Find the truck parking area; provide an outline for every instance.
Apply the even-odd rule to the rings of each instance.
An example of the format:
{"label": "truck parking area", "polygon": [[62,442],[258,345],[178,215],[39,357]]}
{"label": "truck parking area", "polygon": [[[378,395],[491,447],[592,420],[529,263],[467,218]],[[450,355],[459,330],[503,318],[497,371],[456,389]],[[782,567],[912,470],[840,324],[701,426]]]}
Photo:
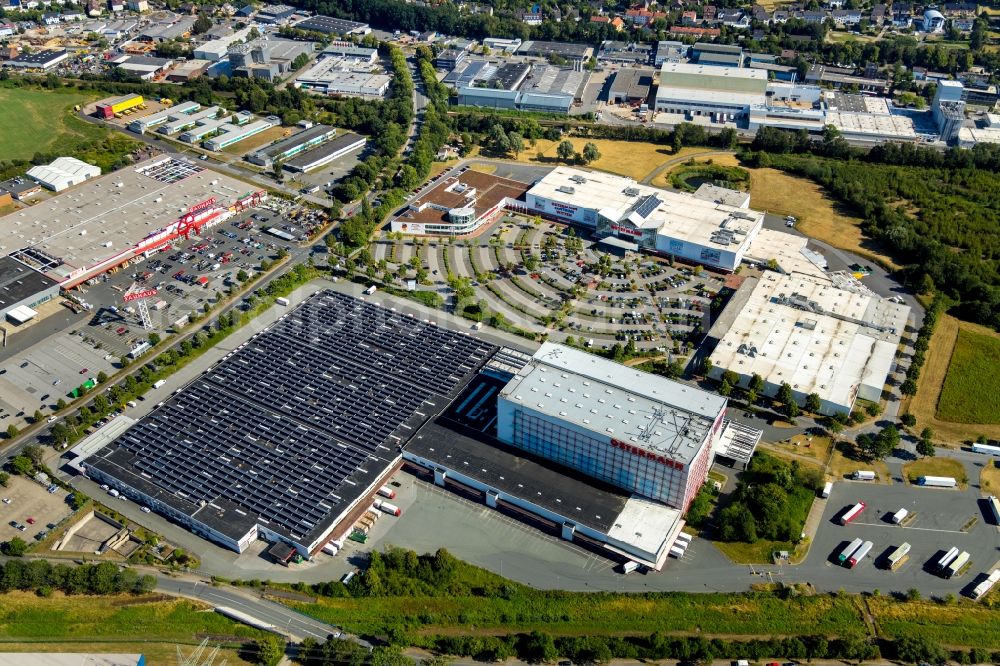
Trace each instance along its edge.
{"label": "truck parking area", "polygon": [[[846,579],[863,578],[874,588],[898,590],[952,587],[952,594],[960,594],[981,572],[991,570],[1000,558],[997,548],[997,529],[975,490],[926,488],[898,483],[891,485],[847,481],[835,484],[825,507],[821,524],[804,566],[838,567],[837,557],[853,539],[874,543],[870,553],[852,569],[844,568],[840,576]],[[971,555],[971,566],[946,582],[937,571],[933,564],[953,546]],[[866,503],[865,510],[845,527],[840,524],[840,516],[857,501]],[[889,555],[904,542],[911,545],[905,560],[895,568],[890,568]],[[901,509],[906,509],[907,514],[900,524],[893,523],[893,516]]]}

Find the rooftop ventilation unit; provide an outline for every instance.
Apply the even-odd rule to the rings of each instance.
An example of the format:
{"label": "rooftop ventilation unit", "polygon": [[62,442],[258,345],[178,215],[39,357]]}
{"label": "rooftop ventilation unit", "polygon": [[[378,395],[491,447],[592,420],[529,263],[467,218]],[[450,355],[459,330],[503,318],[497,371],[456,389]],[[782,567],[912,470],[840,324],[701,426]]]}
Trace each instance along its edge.
{"label": "rooftop ventilation unit", "polygon": [[574,176],[570,176],[569,180],[578,184],[582,184],[586,183],[586,178],[582,176],[578,175],[572,175]]}
{"label": "rooftop ventilation unit", "polygon": [[640,189],[633,187],[627,187],[624,191],[625,196],[635,197],[640,195]]}
{"label": "rooftop ventilation unit", "polygon": [[566,194],[575,194],[575,188],[571,186],[559,186],[557,189],[558,192]]}

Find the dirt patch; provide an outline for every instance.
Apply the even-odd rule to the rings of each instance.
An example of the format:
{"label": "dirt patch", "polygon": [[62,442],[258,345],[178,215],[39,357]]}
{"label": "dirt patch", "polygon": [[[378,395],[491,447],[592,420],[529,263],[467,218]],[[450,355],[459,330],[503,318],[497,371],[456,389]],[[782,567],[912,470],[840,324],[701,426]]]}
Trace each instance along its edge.
{"label": "dirt patch", "polygon": [[991,458],[989,463],[984,466],[980,476],[980,487],[983,492],[995,496],[1000,494],[1000,469],[995,460]]}

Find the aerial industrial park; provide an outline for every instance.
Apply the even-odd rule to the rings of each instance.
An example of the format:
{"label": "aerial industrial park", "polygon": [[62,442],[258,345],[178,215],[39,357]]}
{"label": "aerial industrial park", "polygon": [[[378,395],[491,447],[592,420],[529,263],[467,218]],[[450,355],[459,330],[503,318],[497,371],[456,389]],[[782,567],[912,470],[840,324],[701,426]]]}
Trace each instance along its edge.
{"label": "aerial industrial park", "polygon": [[996,13],[979,7],[822,4],[717,7],[700,3],[500,8],[481,4],[217,5],[117,1],[0,6],[0,108],[12,110],[0,129],[0,325],[0,664],[255,664],[638,663],[792,666],[801,663],[999,664],[1000,577],[1000,301],[997,280],[1000,142]]}

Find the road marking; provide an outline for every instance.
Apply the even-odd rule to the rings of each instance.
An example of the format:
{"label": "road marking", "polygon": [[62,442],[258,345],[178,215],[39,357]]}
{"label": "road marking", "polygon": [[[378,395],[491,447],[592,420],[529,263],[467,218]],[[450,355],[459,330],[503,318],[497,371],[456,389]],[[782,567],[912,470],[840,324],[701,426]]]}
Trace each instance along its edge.
{"label": "road marking", "polygon": [[[924,531],[941,533],[960,534],[965,534],[969,533],[961,530],[950,530],[933,528],[917,527],[912,527],[895,525],[891,527],[894,527],[898,529]],[[879,527],[889,527],[889,525],[882,523],[869,523],[855,522],[851,524]]]}

